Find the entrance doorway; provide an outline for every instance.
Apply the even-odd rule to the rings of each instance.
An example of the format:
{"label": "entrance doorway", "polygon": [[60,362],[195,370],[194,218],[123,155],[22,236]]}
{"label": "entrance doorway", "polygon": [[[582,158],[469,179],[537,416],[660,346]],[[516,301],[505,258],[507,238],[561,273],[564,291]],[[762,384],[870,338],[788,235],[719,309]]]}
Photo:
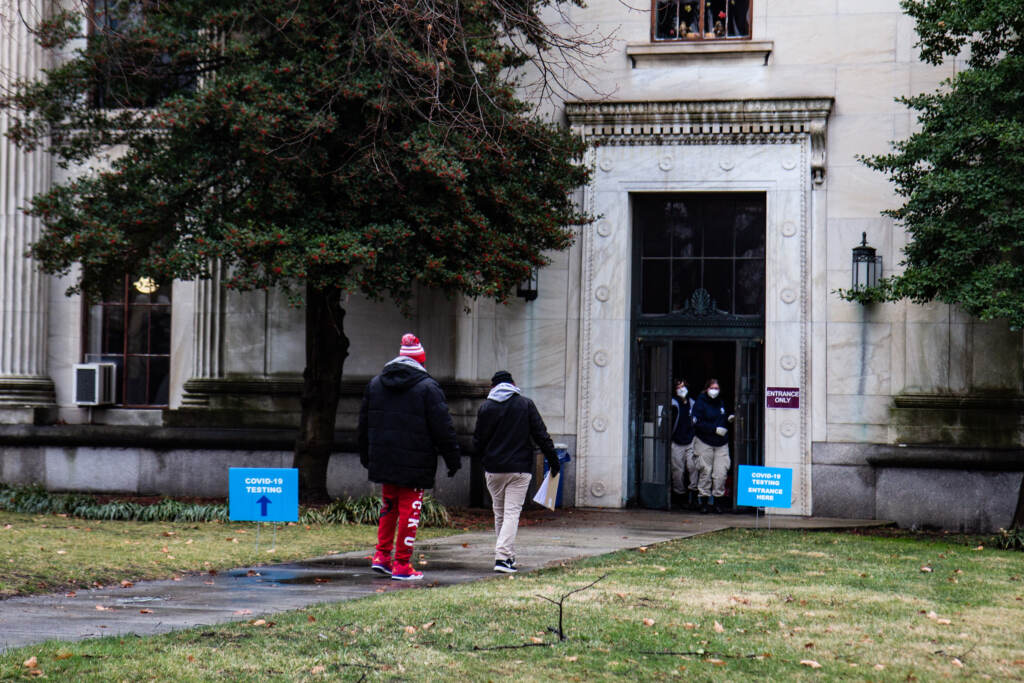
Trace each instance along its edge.
{"label": "entrance doorway", "polygon": [[676,379],[685,379],[689,389],[688,399],[696,399],[711,378],[718,380],[725,409],[735,416],[729,440],[731,464],[725,499],[728,506],[735,502],[735,478],[738,465],[764,465],[763,365],[764,348],[762,339],[714,340],[681,337],[662,339],[642,337],[638,339],[640,399],[636,414],[639,445],[633,470],[636,474],[636,503],[643,507],[666,510],[671,507],[671,435],[674,427],[671,401]]}
{"label": "entrance doorway", "polygon": [[731,466],[727,502],[735,501],[735,471],[739,464],[763,465],[763,441],[766,203],[763,192],[703,192],[632,194],[633,247],[632,320],[635,341],[632,388],[632,422],[633,446],[629,462],[630,500],[643,507],[665,509],[671,506],[670,452],[673,378],[685,377],[690,388],[690,398],[696,398],[710,377],[718,379],[726,408],[736,416],[730,435]]}

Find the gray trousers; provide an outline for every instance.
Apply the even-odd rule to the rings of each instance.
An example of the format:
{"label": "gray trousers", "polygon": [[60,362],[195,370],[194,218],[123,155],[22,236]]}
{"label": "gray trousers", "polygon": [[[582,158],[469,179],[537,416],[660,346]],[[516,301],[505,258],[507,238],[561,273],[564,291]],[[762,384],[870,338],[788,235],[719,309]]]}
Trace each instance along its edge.
{"label": "gray trousers", "polygon": [[515,558],[515,543],[520,515],[532,477],[530,473],[489,473],[485,473],[487,487],[492,499],[496,530],[495,560],[506,560]]}
{"label": "gray trousers", "polygon": [[686,445],[681,445],[671,442],[671,467],[672,491],[677,494],[685,494],[687,489],[696,491],[698,487],[698,470],[693,442]]}
{"label": "gray trousers", "polygon": [[719,497],[724,495],[727,478],[730,466],[729,444],[716,447],[707,444],[696,437],[693,442],[698,465],[699,474],[698,489],[699,495]]}

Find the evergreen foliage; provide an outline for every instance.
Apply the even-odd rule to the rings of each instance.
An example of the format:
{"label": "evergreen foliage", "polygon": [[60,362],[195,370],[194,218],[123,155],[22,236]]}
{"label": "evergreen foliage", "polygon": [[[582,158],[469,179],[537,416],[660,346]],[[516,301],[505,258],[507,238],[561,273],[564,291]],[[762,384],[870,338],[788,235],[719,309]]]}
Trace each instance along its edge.
{"label": "evergreen foliage", "polygon": [[920,129],[905,140],[894,143],[892,153],[864,158],[866,165],[888,174],[904,204],[885,213],[899,220],[908,233],[903,272],[883,279],[877,288],[859,292],[843,291],[844,298],[865,302],[907,299],[920,303],[936,300],[958,305],[981,320],[1005,319],[1015,328],[1024,327],[1024,3],[1019,0],[905,0],[900,4],[916,22],[922,61],[932,64],[966,56],[966,65],[938,91],[900,99],[918,114]]}
{"label": "evergreen foliage", "polygon": [[[0,510],[28,514],[61,514],[76,518],[111,521],[174,522],[182,523],[228,521],[228,505],[215,503],[208,504],[188,503],[166,498],[154,504],[145,504],[117,499],[102,504],[95,496],[84,494],[65,494],[51,493],[38,486],[10,486],[0,483]],[[334,500],[326,506],[318,508],[301,507],[299,519],[302,524],[376,524],[380,514],[381,500],[379,496],[365,496],[355,499],[349,497]],[[450,517],[446,508],[430,495],[424,495],[421,516],[421,525],[429,527],[446,527],[450,525]]]}

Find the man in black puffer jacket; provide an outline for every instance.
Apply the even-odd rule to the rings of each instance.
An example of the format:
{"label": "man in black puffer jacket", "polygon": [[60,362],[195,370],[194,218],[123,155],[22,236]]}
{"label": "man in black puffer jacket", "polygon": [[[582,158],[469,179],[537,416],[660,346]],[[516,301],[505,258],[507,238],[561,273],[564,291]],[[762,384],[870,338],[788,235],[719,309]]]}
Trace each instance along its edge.
{"label": "man in black puffer jacket", "polygon": [[[365,391],[359,417],[358,436],[361,463],[369,470],[369,480],[382,484],[382,507],[376,549],[371,565],[373,570],[399,580],[419,580],[424,575],[413,568],[410,562],[422,505],[423,489],[434,487],[438,453],[444,458],[450,478],[460,469],[460,454],[455,432],[444,394],[440,386],[424,369],[425,352],[416,335],[405,334],[399,356],[385,365],[381,373],[372,379]],[[399,541],[392,560],[396,528],[399,532]]]}
{"label": "man in black puffer jacket", "polygon": [[492,498],[497,538],[494,571],[509,573],[516,572],[514,545],[520,515],[531,479],[535,443],[544,454],[553,476],[559,473],[560,465],[554,446],[543,421],[533,401],[523,396],[508,371],[499,371],[491,378],[492,389],[479,410],[473,439],[475,452],[482,457],[488,489]]}

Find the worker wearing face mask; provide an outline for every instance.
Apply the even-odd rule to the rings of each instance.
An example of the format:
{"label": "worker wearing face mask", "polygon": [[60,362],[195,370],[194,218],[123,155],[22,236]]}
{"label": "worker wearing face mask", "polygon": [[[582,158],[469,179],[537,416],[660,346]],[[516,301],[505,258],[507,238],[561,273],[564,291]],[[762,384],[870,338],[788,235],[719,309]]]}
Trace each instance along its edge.
{"label": "worker wearing face mask", "polygon": [[671,441],[671,474],[673,499],[689,509],[694,509],[696,505],[698,478],[693,442],[694,438],[694,429],[691,410],[694,402],[692,398],[688,398],[688,389],[685,379],[675,379],[675,394],[672,398],[673,426]]}
{"label": "worker wearing face mask", "polygon": [[728,414],[720,395],[720,387],[717,379],[712,378],[708,380],[704,390],[696,399],[692,410],[695,434],[694,447],[698,471],[698,501],[701,513],[714,512],[721,512],[718,500],[725,494],[725,486],[730,466],[729,443],[729,429],[734,419],[734,414]]}

